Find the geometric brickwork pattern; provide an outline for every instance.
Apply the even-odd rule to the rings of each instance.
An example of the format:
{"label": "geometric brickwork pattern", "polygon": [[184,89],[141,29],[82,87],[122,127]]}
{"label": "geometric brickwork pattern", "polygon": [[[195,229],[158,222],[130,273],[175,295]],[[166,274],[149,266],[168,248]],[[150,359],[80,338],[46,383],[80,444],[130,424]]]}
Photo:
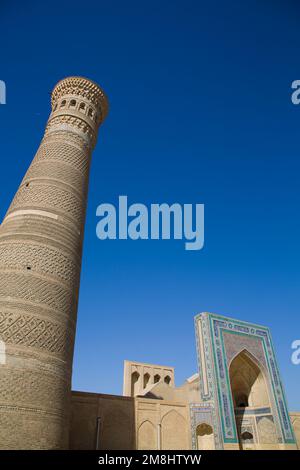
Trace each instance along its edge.
{"label": "geometric brickwork pattern", "polygon": [[53,91],[51,100],[52,108],[43,140],[9,208],[0,228],[0,338],[6,344],[6,363],[0,365],[0,449],[58,449],[67,447],[68,419],[74,341],[75,335],[82,248],[91,154],[96,143],[98,128],[107,113],[107,101],[101,89],[92,81],[78,77],[70,77],[58,83]]}
{"label": "geometric brickwork pattern", "polygon": [[[229,373],[229,368],[231,360],[245,349],[250,352],[253,358],[260,366],[266,379],[272,408],[260,411],[267,414],[262,422],[266,429],[272,430],[271,437],[274,442],[274,432],[277,437],[277,443],[294,444],[295,440],[287,409],[286,401],[281,381],[270,333],[268,328],[213,314],[203,313],[195,317],[195,323],[198,363],[200,382],[201,398],[204,403],[211,403],[215,404],[217,418],[214,424],[214,432],[220,436],[223,444],[237,444],[239,430],[237,429],[234,408],[231,391]],[[264,416],[257,416],[257,424],[261,421]],[[247,430],[246,421],[243,425]]]}
{"label": "geometric brickwork pattern", "polygon": [[18,311],[14,312],[9,311],[4,308],[0,313],[0,336],[6,344],[20,344],[41,349],[52,352],[61,353],[62,357],[71,354],[72,335],[75,334],[71,325],[68,330],[66,328],[62,329],[60,323],[56,323],[45,317],[43,318],[39,315],[26,314]]}

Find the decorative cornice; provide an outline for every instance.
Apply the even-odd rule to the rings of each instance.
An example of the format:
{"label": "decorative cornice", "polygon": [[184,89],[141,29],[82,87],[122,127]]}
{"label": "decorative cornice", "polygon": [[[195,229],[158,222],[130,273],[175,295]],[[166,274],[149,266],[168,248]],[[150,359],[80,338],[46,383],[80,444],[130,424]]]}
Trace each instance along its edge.
{"label": "decorative cornice", "polygon": [[92,146],[96,145],[95,144],[96,136],[94,131],[85,121],[74,116],[64,115],[60,116],[57,116],[49,120],[47,124],[45,132],[45,136],[48,136],[52,129],[55,130],[63,130],[65,125],[77,128],[81,132],[82,136],[86,136],[86,138],[92,142]]}
{"label": "decorative cornice", "polygon": [[68,77],[58,82],[54,88],[51,97],[51,104],[53,109],[58,100],[63,96],[68,95],[80,96],[90,101],[97,108],[101,110],[102,122],[107,115],[108,111],[108,100],[105,94],[101,88],[94,82],[86,78],[82,77],[75,76],[73,77]]}

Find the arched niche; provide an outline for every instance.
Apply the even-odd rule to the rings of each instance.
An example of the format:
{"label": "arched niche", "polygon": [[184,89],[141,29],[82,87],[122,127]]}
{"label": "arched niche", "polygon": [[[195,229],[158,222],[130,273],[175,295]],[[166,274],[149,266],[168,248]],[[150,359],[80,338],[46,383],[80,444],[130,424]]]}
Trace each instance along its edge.
{"label": "arched niche", "polygon": [[211,450],[215,449],[215,444],[213,430],[212,426],[206,423],[202,423],[198,425],[196,429],[197,447],[198,450]]}
{"label": "arched niche", "polygon": [[141,450],[156,450],[157,448],[157,434],[156,429],[153,423],[148,420],[145,420],[140,426],[138,430],[138,449]]}
{"label": "arched niche", "polygon": [[168,375],[167,374],[164,378],[164,382],[168,385],[172,384],[171,383],[171,377]]}
{"label": "arched niche", "polygon": [[163,416],[161,423],[161,450],[185,450],[189,449],[188,432],[188,425],[186,419],[180,414],[176,410],[172,410]]}
{"label": "arched niche", "polygon": [[139,384],[140,374],[136,371],[131,374],[131,396],[135,396],[138,394],[139,390]]}
{"label": "arched niche", "polygon": [[247,351],[243,350],[233,359],[230,365],[229,370],[231,389],[234,406],[236,408],[245,408],[270,407],[270,402],[267,384],[264,376],[263,369],[251,354]]}
{"label": "arched niche", "polygon": [[145,373],[143,379],[143,388],[146,388],[149,383],[150,379],[150,375],[149,373]]}
{"label": "arched niche", "polygon": [[154,377],[154,383],[156,383],[160,382],[161,378],[162,377],[158,374],[155,374]]}

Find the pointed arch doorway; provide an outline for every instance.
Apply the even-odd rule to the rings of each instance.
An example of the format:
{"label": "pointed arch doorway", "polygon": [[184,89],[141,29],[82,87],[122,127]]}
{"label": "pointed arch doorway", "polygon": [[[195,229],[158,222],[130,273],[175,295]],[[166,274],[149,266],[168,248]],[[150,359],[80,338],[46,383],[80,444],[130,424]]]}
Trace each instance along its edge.
{"label": "pointed arch doorway", "polygon": [[229,367],[229,371],[231,390],[235,413],[237,430],[239,438],[240,450],[252,450],[256,448],[254,434],[255,436],[255,424],[244,426],[244,416],[254,414],[256,409],[261,408],[270,407],[270,402],[267,384],[265,378],[262,367],[256,359],[247,350],[243,350],[233,359]]}

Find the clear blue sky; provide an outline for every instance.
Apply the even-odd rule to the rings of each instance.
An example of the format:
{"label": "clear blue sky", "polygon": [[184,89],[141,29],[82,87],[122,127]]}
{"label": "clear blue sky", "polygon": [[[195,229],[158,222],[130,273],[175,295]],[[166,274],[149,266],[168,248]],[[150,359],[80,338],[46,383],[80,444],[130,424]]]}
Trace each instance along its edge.
{"label": "clear blue sky", "polygon": [[[300,107],[290,103],[291,82],[300,78],[299,41],[299,3],[295,1],[176,1],[54,0],[50,2],[1,0],[1,47],[0,78],[7,83],[7,106],[0,106],[1,134],[1,219],[39,144],[49,112],[49,94],[58,80],[69,75],[82,75],[94,79],[105,89],[110,101],[110,113],[100,132],[98,144],[93,157],[86,227],[73,382],[74,389],[121,394],[123,361],[127,359],[175,366],[177,385],[196,371],[196,363],[193,318],[198,312],[209,311],[267,325],[271,328],[290,408],[299,411],[299,384],[300,366],[291,365],[291,342],[300,338],[299,315],[299,242],[300,238],[299,141]],[[130,203],[204,203],[206,212],[205,248],[200,252],[185,251],[182,241],[101,241],[96,238],[96,207],[103,202],[116,203],[119,195],[128,195]]]}

